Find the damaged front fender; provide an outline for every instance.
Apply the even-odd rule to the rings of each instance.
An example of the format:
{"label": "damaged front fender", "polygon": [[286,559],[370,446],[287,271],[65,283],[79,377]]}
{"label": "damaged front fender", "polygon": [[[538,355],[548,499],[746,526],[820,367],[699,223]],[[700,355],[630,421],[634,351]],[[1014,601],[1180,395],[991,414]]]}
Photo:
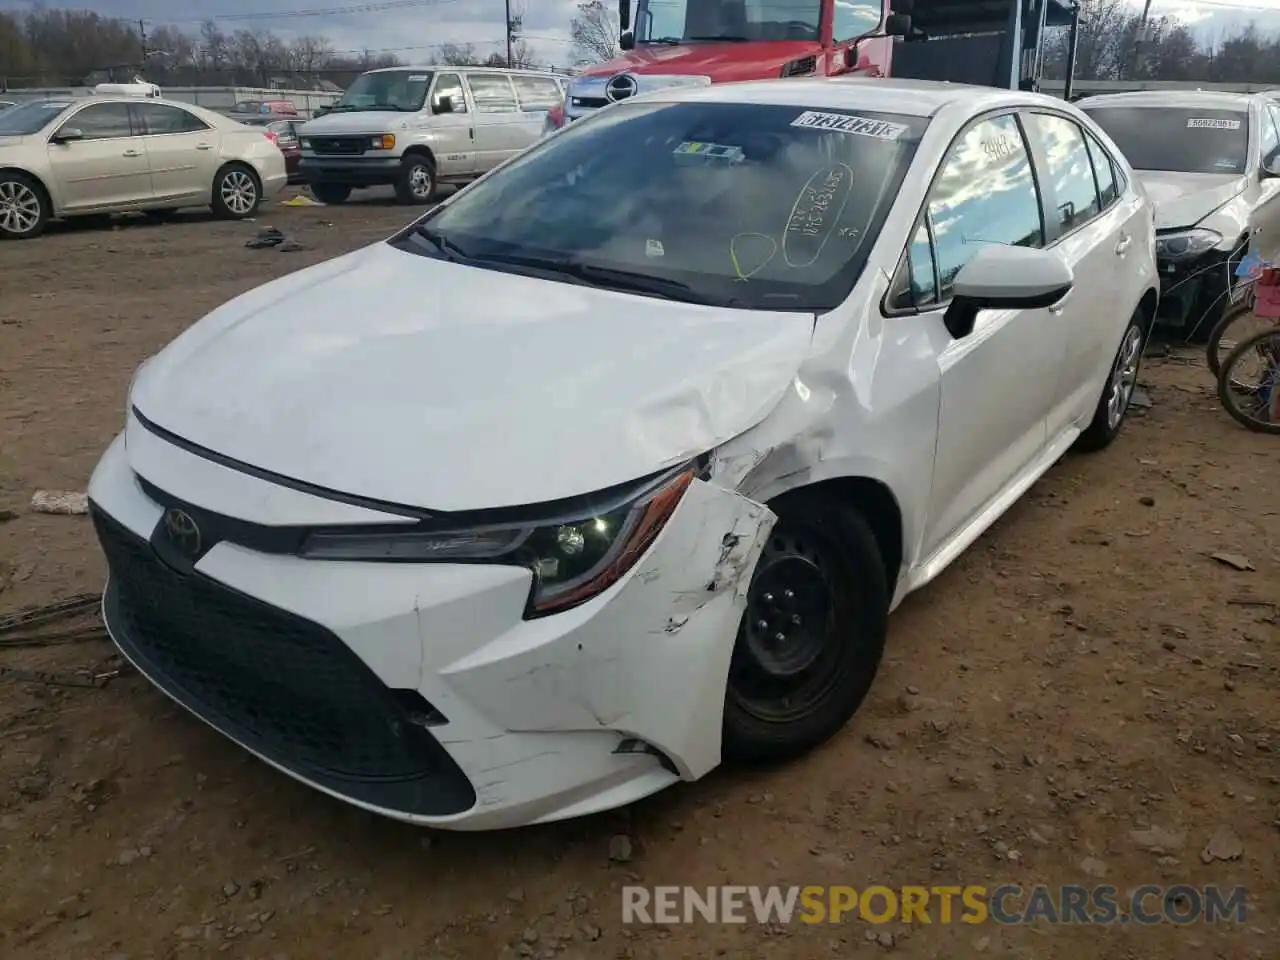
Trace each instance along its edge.
{"label": "damaged front fender", "polygon": [[766,506],[704,481],[694,480],[654,546],[626,578],[602,596],[576,610],[523,625],[509,637],[502,637],[441,670],[441,678],[500,727],[513,732],[556,732],[608,729],[623,739],[638,739],[662,752],[683,779],[698,779],[720,763],[724,699],[729,667],[751,575],[776,517]]}

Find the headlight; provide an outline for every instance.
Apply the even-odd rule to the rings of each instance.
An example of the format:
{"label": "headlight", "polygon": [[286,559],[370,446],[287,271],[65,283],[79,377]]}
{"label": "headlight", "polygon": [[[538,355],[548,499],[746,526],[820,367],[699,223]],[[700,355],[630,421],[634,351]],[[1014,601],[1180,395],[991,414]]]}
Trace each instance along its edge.
{"label": "headlight", "polygon": [[1223,240],[1222,234],[1206,229],[1193,229],[1174,233],[1158,235],[1156,242],[1158,259],[1173,261],[1187,260],[1201,255],[1217,247]]}
{"label": "headlight", "polygon": [[395,148],[396,139],[394,135],[388,134],[372,137],[370,144],[373,149],[379,149],[388,150]]}
{"label": "headlight", "polygon": [[594,598],[626,574],[647,550],[669,519],[699,469],[691,464],[567,515],[530,518],[524,522],[505,522],[454,528],[376,531],[330,531],[311,534],[303,544],[300,555],[312,559],[377,562],[422,562],[489,563],[526,567],[533,572],[533,586],[527,617],[563,611]]}

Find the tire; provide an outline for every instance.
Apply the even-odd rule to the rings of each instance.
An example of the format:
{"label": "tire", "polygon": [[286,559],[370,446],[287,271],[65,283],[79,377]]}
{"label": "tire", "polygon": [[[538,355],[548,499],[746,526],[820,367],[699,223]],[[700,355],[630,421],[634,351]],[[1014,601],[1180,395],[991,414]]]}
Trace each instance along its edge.
{"label": "tire", "polygon": [[[1230,375],[1238,361],[1247,353],[1256,349],[1268,340],[1275,340],[1274,350],[1280,355],[1280,330],[1271,330],[1262,332],[1239,343],[1222,362],[1222,372],[1218,378],[1217,392],[1220,402],[1233,419],[1253,432],[1275,435],[1280,435],[1280,422],[1274,421],[1268,423],[1250,417],[1238,408],[1237,396],[1241,391],[1234,389],[1235,381]],[[1280,389],[1279,384],[1272,389]]]}
{"label": "tire", "polygon": [[1080,451],[1093,452],[1108,447],[1119,433],[1124,423],[1140,372],[1142,356],[1146,341],[1147,322],[1140,309],[1134,314],[1126,328],[1114,358],[1091,422],[1077,440],[1075,445]]}
{"label": "tire", "polygon": [[397,202],[407,205],[423,205],[434,201],[439,191],[435,165],[431,157],[421,154],[409,154],[403,158],[394,186]]}
{"label": "tire", "polygon": [[[768,763],[796,757],[829,739],[846,724],[870,691],[884,649],[890,598],[887,576],[874,534],[859,512],[826,498],[800,492],[773,504],[779,519],[754,570],[726,688],[721,752],[726,760],[742,763]],[[772,638],[787,635],[780,645]]]}
{"label": "tire", "polygon": [[50,205],[44,190],[36,180],[18,172],[0,173],[0,239],[34,239],[44,233],[50,214]]}
{"label": "tire", "polygon": [[1236,321],[1251,314],[1253,309],[1246,303],[1242,303],[1233,306],[1227,310],[1219,321],[1214,326],[1205,343],[1206,359],[1206,364],[1215,378],[1219,376],[1221,370],[1223,357],[1221,344],[1224,339],[1231,340],[1236,338],[1227,335]]}
{"label": "tire", "polygon": [[353,189],[350,185],[330,182],[310,183],[308,188],[313,197],[319,202],[328,205],[336,205],[344,203],[349,199]]}
{"label": "tire", "polygon": [[217,172],[213,186],[212,206],[214,213],[219,219],[241,220],[254,216],[262,200],[262,189],[256,174],[248,166],[232,162]]}

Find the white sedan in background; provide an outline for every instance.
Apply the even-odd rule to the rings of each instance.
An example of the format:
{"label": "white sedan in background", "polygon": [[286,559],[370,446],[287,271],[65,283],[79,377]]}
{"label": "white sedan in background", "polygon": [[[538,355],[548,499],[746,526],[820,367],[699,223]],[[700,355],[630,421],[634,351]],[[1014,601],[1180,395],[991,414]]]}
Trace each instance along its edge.
{"label": "white sedan in background", "polygon": [[1139,92],[1091,97],[1081,105],[1083,110],[1111,136],[1128,160],[1155,206],[1157,251],[1162,283],[1159,323],[1176,328],[1191,342],[1204,342],[1232,303],[1246,292],[1236,279],[1236,267],[1251,252],[1274,263],[1280,256],[1280,107],[1271,96],[1202,91],[1172,92]]}
{"label": "white sedan in background", "polygon": [[1074,107],[1043,96],[951,84],[790,80],[657,93],[610,107],[553,135],[389,239],[257,288],[214,311],[139,369],[125,426],[91,478],[92,515],[110,567],[104,618],[123,653],[166,694],[267,762],[327,793],[383,815],[450,829],[489,829],[571,817],[622,805],[731,761],[791,758],[836,734],[867,695],[882,655],[889,611],[937,575],[1073,445],[1100,449],[1121,430],[1157,297],[1152,211],[1112,142]]}
{"label": "white sedan in background", "polygon": [[0,112],[0,239],[32,239],[42,234],[49,219],[139,211],[159,217],[184,207],[211,206],[216,215],[230,220],[252,217],[262,200],[279,192],[287,184],[285,161],[278,146],[263,133],[199,107],[151,98],[121,96],[31,100]]}

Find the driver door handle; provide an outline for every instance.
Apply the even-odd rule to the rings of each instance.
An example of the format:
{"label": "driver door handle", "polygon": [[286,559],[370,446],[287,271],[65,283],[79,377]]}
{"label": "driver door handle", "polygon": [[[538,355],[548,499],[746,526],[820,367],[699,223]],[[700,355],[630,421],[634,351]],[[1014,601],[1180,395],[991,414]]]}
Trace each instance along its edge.
{"label": "driver door handle", "polygon": [[206,143],[200,143],[196,145],[196,150],[207,151],[212,149],[212,144]]}
{"label": "driver door handle", "polygon": [[1124,235],[1122,239],[1116,244],[1115,253],[1118,256],[1124,256],[1128,249],[1132,241],[1132,237],[1128,235]]}
{"label": "driver door handle", "polygon": [[141,152],[136,150],[131,149],[123,152],[122,156],[126,158],[136,158],[142,156]]}

